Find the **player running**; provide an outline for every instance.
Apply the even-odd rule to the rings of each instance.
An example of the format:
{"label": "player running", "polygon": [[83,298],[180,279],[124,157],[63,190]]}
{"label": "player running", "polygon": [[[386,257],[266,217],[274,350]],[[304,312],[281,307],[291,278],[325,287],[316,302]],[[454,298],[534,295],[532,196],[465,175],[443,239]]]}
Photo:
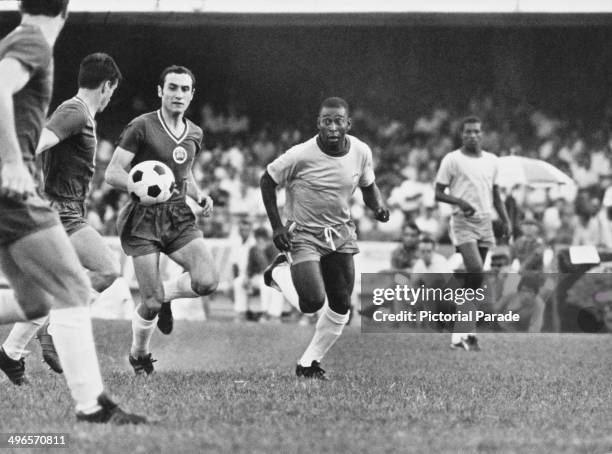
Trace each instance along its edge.
{"label": "player running", "polygon": [[[103,53],[95,53],[85,57],[80,64],[77,94],[60,105],[51,116],[41,134],[36,153],[43,153],[44,192],[51,204],[59,213],[61,222],[73,245],[82,265],[88,270],[93,289],[97,292],[105,291],[120,275],[120,265],[100,234],[85,221],[85,202],[94,170],[96,146],[96,128],[95,115],[106,108],[121,79],[121,73],[112,57]],[[52,370],[61,374],[62,369],[50,335],[46,330],[47,324],[45,318],[15,324],[0,350],[14,363],[10,369],[13,373],[8,377],[17,385],[23,385],[25,368],[22,358],[27,345],[38,330],[38,339],[42,347],[43,357]]]}
{"label": "player running", "polygon": [[[318,135],[303,143],[295,146],[269,164],[261,180],[262,196],[273,231],[275,245],[282,251],[290,251],[292,262],[289,275],[287,267],[279,266],[285,256],[279,256],[264,274],[268,285],[276,284],[292,304],[302,313],[313,314],[323,308],[312,341],[297,363],[296,376],[326,380],[325,371],[320,367],[321,360],[338,338],[348,320],[355,275],[353,255],[359,252],[354,224],[350,215],[349,202],[358,185],[361,189],[365,204],[373,210],[378,221],[388,222],[389,212],[383,205],[380,193],[375,181],[370,147],[355,137],[347,134],[351,127],[348,104],[343,98],[331,97],[323,101],[317,121]],[[283,225],[277,206],[276,185],[285,186],[287,192],[286,215],[289,224]],[[323,307],[327,297],[328,304]]]}
{"label": "player running", "polygon": [[[105,394],[96,353],[88,305],[89,280],[56,213],[38,192],[35,177],[34,155],[52,94],[53,78],[53,47],[67,16],[68,0],[21,0],[22,22],[0,42],[0,204],[0,266],[14,291],[16,299],[0,305],[0,323],[39,319],[49,314],[55,337],[55,344],[71,394],[76,403],[76,416],[79,421],[122,424],[135,424],[147,422],[144,417],[124,412]],[[7,362],[7,354],[0,354],[0,367],[10,376],[14,362]]]}
{"label": "player running", "polygon": [[[489,248],[496,244],[492,226],[492,207],[496,210],[503,224],[504,235],[511,237],[511,225],[504,205],[501,199],[497,182],[497,157],[481,149],[482,135],[482,121],[477,117],[472,116],[463,120],[461,124],[462,147],[449,153],[442,159],[436,179],[436,200],[454,205],[454,211],[450,223],[451,235],[454,244],[462,256],[466,272],[465,284],[467,288],[478,289],[483,281],[483,264]],[[477,338],[474,332],[475,324],[460,325],[455,324],[450,347],[471,350],[480,350]],[[463,313],[472,308],[462,307]]]}
{"label": "player running", "polygon": [[[152,374],[154,367],[149,345],[156,323],[161,332],[168,335],[172,330],[173,322],[170,301],[176,298],[191,298],[209,294],[216,290],[218,279],[212,257],[205,244],[202,233],[196,226],[196,218],[186,202],[186,196],[190,196],[204,209],[203,214],[208,216],[212,211],[212,199],[203,195],[197,187],[192,171],[195,156],[200,152],[203,137],[202,130],[188,119],[184,118],[184,114],[194,96],[195,86],[195,77],[189,69],[181,66],[170,66],[161,73],[157,94],[161,99],[161,109],[141,115],[130,122],[123,132],[106,172],[106,182],[120,189],[127,190],[128,172],[132,166],[147,160],[161,161],[172,169],[176,181],[182,190],[176,191],[168,201],[152,206],[143,206],[132,200],[122,208],[118,221],[118,229],[123,250],[132,258],[142,300],[135,311],[132,322],[133,340],[128,360],[137,374]],[[166,254],[187,271],[175,280],[161,284],[159,262],[160,253]]]}

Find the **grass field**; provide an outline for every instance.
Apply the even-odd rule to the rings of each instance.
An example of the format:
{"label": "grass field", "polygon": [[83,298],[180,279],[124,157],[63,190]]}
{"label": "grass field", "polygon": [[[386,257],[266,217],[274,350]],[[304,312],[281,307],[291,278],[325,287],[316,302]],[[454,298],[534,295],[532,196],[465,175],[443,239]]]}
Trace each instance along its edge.
{"label": "grass field", "polygon": [[[218,322],[177,322],[174,333],[167,338],[156,332],[152,346],[158,372],[149,378],[134,377],[125,357],[131,339],[129,322],[96,321],[95,330],[101,364],[108,388],[129,409],[145,413],[157,421],[153,425],[138,427],[112,427],[74,423],[72,403],[62,378],[44,369],[35,343],[26,365],[31,385],[16,389],[4,377],[0,378],[0,432],[65,432],[71,435],[71,452],[112,453],[158,453],[223,452],[298,453],[459,452],[612,453],[612,335],[482,335],[483,352],[478,353],[449,350],[447,334],[361,334],[358,328],[349,327],[323,364],[332,380],[326,383],[296,380],[293,364],[308,341],[313,328],[294,325],[235,324]],[[9,331],[2,327],[1,338]]]}

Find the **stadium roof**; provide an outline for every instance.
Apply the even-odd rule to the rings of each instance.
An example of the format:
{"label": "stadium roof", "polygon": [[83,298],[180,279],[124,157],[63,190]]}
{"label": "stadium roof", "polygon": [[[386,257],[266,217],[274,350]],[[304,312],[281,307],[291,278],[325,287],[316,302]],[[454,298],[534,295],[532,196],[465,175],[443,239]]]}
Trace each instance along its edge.
{"label": "stadium roof", "polygon": [[[263,13],[403,13],[411,12],[426,13],[603,13],[612,13],[612,0],[474,0],[466,3],[455,0],[337,0],[331,2],[316,0],[139,0],[70,0],[70,9],[74,12],[189,12],[212,13],[246,13],[250,14]],[[18,0],[2,0],[0,4],[0,11],[17,9]]]}

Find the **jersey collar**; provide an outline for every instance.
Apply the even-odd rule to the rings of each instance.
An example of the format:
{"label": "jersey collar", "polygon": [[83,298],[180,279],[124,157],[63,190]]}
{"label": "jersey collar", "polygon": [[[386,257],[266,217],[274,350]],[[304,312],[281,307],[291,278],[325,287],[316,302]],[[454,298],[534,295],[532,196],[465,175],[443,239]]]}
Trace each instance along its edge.
{"label": "jersey collar", "polygon": [[175,136],[170,129],[166,124],[161,113],[161,110],[157,110],[157,115],[161,125],[168,136],[177,144],[183,141],[186,137],[189,131],[189,126],[188,122],[184,119],[183,120],[185,124],[185,128],[183,134],[179,137]]}

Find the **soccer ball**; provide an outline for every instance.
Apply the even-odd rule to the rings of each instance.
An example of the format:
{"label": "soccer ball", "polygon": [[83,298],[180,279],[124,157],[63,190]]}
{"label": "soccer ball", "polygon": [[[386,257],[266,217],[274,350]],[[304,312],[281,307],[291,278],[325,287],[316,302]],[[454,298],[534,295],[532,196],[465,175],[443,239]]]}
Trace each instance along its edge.
{"label": "soccer ball", "polygon": [[147,160],[139,163],[130,169],[127,187],[129,193],[133,200],[143,205],[148,206],[167,201],[171,197],[175,182],[173,172],[168,166],[161,162],[153,160]]}

